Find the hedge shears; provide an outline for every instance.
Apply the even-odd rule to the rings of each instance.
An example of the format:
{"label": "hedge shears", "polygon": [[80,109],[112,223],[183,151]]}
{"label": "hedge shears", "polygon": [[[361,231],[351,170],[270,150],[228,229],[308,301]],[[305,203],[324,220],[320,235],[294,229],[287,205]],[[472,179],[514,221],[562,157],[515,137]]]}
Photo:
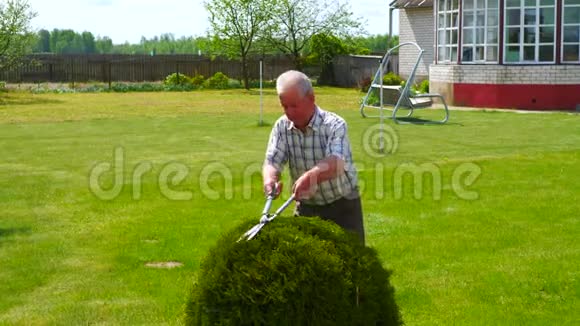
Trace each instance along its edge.
{"label": "hedge shears", "polygon": [[257,234],[266,224],[270,222],[274,219],[286,209],[294,200],[295,196],[293,195],[279,208],[272,214],[269,213],[272,203],[275,197],[275,188],[267,197],[266,203],[261,215],[259,223],[254,226],[245,233],[239,238],[237,242],[241,241],[242,239],[249,240],[253,239]]}

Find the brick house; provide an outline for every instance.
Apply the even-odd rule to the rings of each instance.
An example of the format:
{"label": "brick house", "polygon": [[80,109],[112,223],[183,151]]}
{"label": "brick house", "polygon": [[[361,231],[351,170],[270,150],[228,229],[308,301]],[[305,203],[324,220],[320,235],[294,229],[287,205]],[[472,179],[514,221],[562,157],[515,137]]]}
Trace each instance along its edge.
{"label": "brick house", "polygon": [[[580,110],[580,0],[394,0],[390,6],[399,10],[400,29],[400,42],[416,42],[425,50],[424,59],[416,75],[425,77],[427,69],[431,92],[437,92],[444,95],[451,105],[546,110]],[[410,70],[416,54],[401,52],[399,70],[404,77]]]}
{"label": "brick house", "polygon": [[[391,7],[399,9],[399,42],[416,42],[424,51],[420,64],[417,69],[416,74],[416,80],[429,79],[429,67],[434,61],[434,33],[430,32],[433,28],[433,0],[396,0],[391,3]],[[413,67],[416,61],[417,51],[414,47],[402,47],[399,51],[399,73],[402,77],[407,78]]]}

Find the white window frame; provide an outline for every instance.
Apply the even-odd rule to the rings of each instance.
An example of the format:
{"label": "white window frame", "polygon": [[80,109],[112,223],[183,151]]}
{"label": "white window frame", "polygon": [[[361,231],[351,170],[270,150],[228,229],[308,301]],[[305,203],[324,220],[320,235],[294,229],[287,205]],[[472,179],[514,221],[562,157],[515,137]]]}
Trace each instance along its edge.
{"label": "white window frame", "polygon": [[[556,29],[557,19],[556,6],[557,0],[553,0],[553,5],[542,5],[543,0],[535,0],[536,2],[535,7],[526,6],[525,3],[534,0],[520,0],[520,4],[518,7],[514,6],[508,6],[509,1],[505,1],[504,14],[504,26],[503,31],[504,35],[503,54],[503,64],[554,64],[556,61]],[[524,45],[528,45],[530,43],[524,43],[524,38],[525,28],[534,27],[535,38],[534,49],[535,49],[534,60],[524,60]],[[540,12],[540,8],[553,8],[554,10],[553,24],[539,24]],[[552,27],[554,31],[553,38],[553,42],[549,42],[540,43],[540,35],[539,31],[540,27]],[[552,61],[539,61],[540,50],[540,46],[545,46],[547,45],[552,45],[553,49],[552,55],[553,59]],[[508,25],[508,9],[520,9],[520,25]],[[519,26],[520,34],[519,43],[508,43],[508,32],[509,28],[515,28]],[[519,61],[507,61],[508,49],[511,46],[519,46]],[[534,25],[525,25],[525,10],[535,8],[535,14],[536,20]]]}
{"label": "white window frame", "polygon": [[[467,64],[497,64],[499,60],[499,35],[500,23],[499,0],[491,0],[496,2],[496,8],[490,8],[488,6],[489,0],[473,0],[473,9],[466,9],[465,0],[462,0],[462,44],[460,53],[461,55],[461,62]],[[496,43],[488,43],[488,33],[489,29],[496,29]],[[466,12],[473,14],[474,23],[473,26],[466,26],[464,25],[466,21],[465,16]],[[496,25],[489,25],[489,20],[488,16],[492,11],[496,11],[497,19]],[[488,60],[488,48],[492,47],[496,47],[496,56],[495,60]],[[466,61],[463,57],[463,51],[469,49],[470,47],[472,51],[472,60]],[[484,37],[483,42],[477,42],[477,29],[483,28]],[[483,26],[477,25],[477,13],[483,12],[484,16]],[[479,47],[483,47],[483,59],[477,60],[476,57],[476,49]],[[473,37],[472,43],[464,43],[465,36],[468,32],[472,33]],[[478,3],[483,1],[484,5],[483,8],[478,8]]]}
{"label": "white window frame", "polygon": [[565,18],[565,12],[567,8],[576,8],[580,7],[580,0],[562,0],[562,17],[561,36],[562,34],[560,47],[561,53],[561,62],[568,64],[580,64],[580,58],[576,61],[565,61],[564,58],[565,58],[564,47],[566,45],[576,45],[578,48],[580,54],[580,31],[579,33],[579,39],[575,42],[565,42],[565,36],[564,32],[566,26],[576,26],[580,30],[580,21],[573,23],[566,23]]}
{"label": "white window frame", "polygon": [[[437,30],[436,38],[437,42],[436,53],[437,63],[458,63],[459,51],[458,45],[459,41],[459,0],[437,0],[436,21],[436,32]],[[457,35],[457,39],[455,43],[452,42],[453,32]],[[440,59],[441,55],[440,50],[444,48],[443,60]],[[440,22],[440,16],[443,15],[444,19],[443,23]],[[443,3],[444,10],[440,12],[441,3]],[[456,18],[456,22],[452,22],[454,14]],[[452,6],[456,3],[456,7]],[[442,34],[444,38],[440,38]],[[451,40],[447,39],[451,36]],[[453,56],[453,51],[456,54]]]}

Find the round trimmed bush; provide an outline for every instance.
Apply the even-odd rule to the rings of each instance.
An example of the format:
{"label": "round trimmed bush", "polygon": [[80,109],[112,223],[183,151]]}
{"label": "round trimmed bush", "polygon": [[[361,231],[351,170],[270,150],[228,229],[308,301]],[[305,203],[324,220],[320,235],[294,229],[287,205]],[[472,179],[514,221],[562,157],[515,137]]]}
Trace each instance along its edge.
{"label": "round trimmed bush", "polygon": [[186,324],[194,325],[402,325],[394,297],[394,290],[389,281],[390,272],[384,269],[375,251],[360,244],[357,236],[344,231],[336,224],[315,218],[288,218],[280,217],[264,227],[255,238],[249,241],[237,241],[241,235],[256,223],[255,219],[244,222],[220,238],[217,244],[203,260],[197,281],[193,288],[186,307]]}
{"label": "round trimmed bush", "polygon": [[192,82],[191,78],[184,74],[178,73],[172,73],[166,77],[164,81],[164,85],[168,86],[172,86],[183,85],[191,84]]}
{"label": "round trimmed bush", "polygon": [[205,80],[204,84],[207,88],[214,89],[227,89],[229,84],[229,77],[221,72],[217,72],[206,80]]}

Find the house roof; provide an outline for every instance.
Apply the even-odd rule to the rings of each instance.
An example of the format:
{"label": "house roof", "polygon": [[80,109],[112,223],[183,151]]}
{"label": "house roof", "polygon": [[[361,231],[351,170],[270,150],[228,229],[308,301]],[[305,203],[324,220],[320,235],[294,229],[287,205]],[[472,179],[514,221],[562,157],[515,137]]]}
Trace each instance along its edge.
{"label": "house roof", "polygon": [[390,3],[390,7],[396,8],[399,9],[416,8],[423,7],[432,7],[433,5],[433,0],[395,0]]}

